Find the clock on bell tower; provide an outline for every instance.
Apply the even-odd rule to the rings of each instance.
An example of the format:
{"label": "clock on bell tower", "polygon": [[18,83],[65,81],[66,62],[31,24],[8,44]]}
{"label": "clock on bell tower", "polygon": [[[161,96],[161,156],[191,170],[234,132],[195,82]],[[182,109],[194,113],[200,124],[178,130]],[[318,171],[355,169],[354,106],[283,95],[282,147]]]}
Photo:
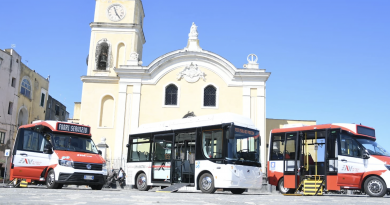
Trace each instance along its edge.
{"label": "clock on bell tower", "polygon": [[137,66],[142,59],[143,44],[145,43],[145,37],[143,31],[143,18],[145,17],[142,2],[141,0],[96,0],[95,14],[94,21],[90,24],[91,30],[91,35],[89,52],[89,56],[87,61],[88,67],[87,76],[117,76],[114,69],[126,65]]}

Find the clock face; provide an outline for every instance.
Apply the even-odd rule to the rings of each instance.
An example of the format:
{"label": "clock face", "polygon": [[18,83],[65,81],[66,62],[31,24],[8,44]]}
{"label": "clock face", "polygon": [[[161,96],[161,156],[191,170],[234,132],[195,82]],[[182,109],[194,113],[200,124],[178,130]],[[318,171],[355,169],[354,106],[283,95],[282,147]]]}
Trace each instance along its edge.
{"label": "clock face", "polygon": [[107,10],[108,16],[111,21],[118,21],[122,20],[125,16],[125,11],[124,7],[120,4],[113,4],[109,6]]}

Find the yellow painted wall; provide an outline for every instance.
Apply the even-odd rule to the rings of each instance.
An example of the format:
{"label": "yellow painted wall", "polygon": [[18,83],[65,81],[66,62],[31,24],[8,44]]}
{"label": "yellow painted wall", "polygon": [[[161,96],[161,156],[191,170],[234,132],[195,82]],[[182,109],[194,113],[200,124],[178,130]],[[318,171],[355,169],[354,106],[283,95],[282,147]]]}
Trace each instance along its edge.
{"label": "yellow painted wall", "polygon": [[[83,91],[81,108],[80,119],[80,124],[88,125],[92,127],[91,128],[92,137],[95,143],[99,143],[103,137],[105,137],[110,148],[113,148],[115,140],[115,129],[116,125],[115,122],[116,118],[114,115],[113,123],[113,127],[100,128],[99,126],[101,105],[103,97],[109,94],[114,97],[114,103],[115,109],[110,109],[105,111],[105,115],[111,116],[116,114],[118,112],[117,108],[118,100],[118,84],[94,83],[83,83]],[[110,149],[106,155],[110,158]]]}
{"label": "yellow painted wall", "polygon": [[73,119],[80,119],[81,105],[81,103],[79,102],[75,102],[74,104],[74,108]]}
{"label": "yellow painted wall", "polygon": [[[156,85],[142,85],[141,90],[140,112],[139,125],[155,122],[177,119],[181,119],[186,114],[190,111],[194,112],[196,116],[226,112],[230,112],[240,114],[242,115],[243,108],[242,95],[243,87],[227,87],[227,85],[221,78],[211,71],[203,67],[199,66],[199,69],[206,74],[206,81],[200,80],[194,83],[188,83],[185,79],[177,80],[177,74],[185,68],[181,67],[174,70],[165,75]],[[202,103],[203,88],[210,83],[212,83],[218,87],[219,91],[219,99],[218,108],[214,109],[206,108],[202,108],[203,102]],[[179,87],[179,107],[163,107],[165,97],[164,92],[165,86],[172,82],[176,83]]]}

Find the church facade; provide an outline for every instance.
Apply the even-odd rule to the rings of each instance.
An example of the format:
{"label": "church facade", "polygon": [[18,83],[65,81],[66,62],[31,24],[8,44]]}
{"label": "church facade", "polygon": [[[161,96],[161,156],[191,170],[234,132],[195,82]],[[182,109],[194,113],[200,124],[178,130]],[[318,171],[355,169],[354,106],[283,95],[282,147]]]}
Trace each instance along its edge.
{"label": "church facade", "polygon": [[[83,85],[81,102],[75,104],[74,118],[79,120],[79,124],[90,125],[94,141],[98,143],[104,137],[109,147],[105,156],[108,160],[121,158],[125,160],[127,152],[126,146],[131,131],[143,124],[182,118],[187,115],[194,115],[199,116],[219,113],[230,112],[249,117],[260,131],[261,139],[261,163],[266,165],[266,114],[266,82],[271,74],[263,69],[259,69],[256,55],[252,54],[247,57],[248,63],[241,68],[237,68],[226,59],[217,54],[202,49],[198,37],[197,24],[189,22],[189,30],[187,46],[178,50],[160,56],[148,65],[142,65],[142,54],[145,37],[143,30],[143,24],[144,12],[141,0],[96,0],[96,7],[94,22],[90,24],[91,28],[91,36],[87,71],[85,76],[81,77]],[[188,32],[183,31],[183,36]]]}

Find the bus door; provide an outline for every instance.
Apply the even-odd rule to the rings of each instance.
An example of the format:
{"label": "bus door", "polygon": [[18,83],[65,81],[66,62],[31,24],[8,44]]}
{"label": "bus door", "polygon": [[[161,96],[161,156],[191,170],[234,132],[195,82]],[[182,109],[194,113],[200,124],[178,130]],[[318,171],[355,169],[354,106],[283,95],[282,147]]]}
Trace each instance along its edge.
{"label": "bus door", "polygon": [[175,134],[172,133],[168,134],[162,134],[154,135],[153,143],[152,164],[152,180],[150,180],[154,183],[165,183],[170,184],[171,182],[172,171],[170,170],[174,170],[172,160],[173,139],[174,135]]}
{"label": "bus door", "polygon": [[340,144],[338,160],[338,186],[341,186],[351,188],[355,188],[359,187],[359,184],[362,176],[365,171],[364,160],[362,157],[363,149],[351,135],[345,133],[341,133],[340,138]]}
{"label": "bus door", "polygon": [[51,155],[49,153],[45,153],[44,150],[45,146],[49,143],[44,137],[41,133],[28,129],[20,129],[18,133],[14,149],[12,162],[14,166],[13,169],[13,178],[23,178],[34,179],[39,180],[44,169],[49,166],[50,162]]}
{"label": "bus door", "polygon": [[296,189],[298,185],[299,180],[297,172],[300,163],[298,159],[298,149],[298,141],[299,143],[298,137],[298,133],[296,132],[292,132],[290,133],[286,133],[285,135],[285,139],[284,162],[283,160],[284,168],[284,186],[285,188]]}
{"label": "bus door", "polygon": [[326,181],[325,180],[327,190],[340,190],[340,188],[337,184],[338,162],[338,141],[337,139],[340,134],[340,129],[336,129],[332,130],[328,129],[327,132],[325,148],[326,152],[325,165],[326,169],[325,173]]}

